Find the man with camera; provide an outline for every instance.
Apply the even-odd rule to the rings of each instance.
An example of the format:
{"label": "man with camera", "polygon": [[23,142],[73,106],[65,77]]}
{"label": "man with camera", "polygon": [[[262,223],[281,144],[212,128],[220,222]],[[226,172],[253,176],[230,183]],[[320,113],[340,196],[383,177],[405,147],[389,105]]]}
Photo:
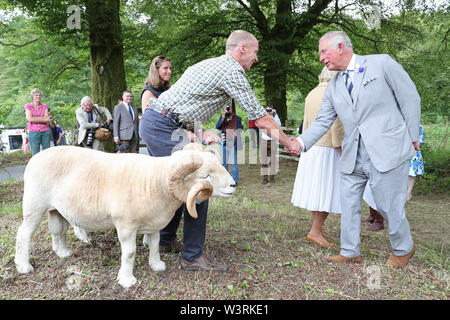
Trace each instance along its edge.
{"label": "man with camera", "polygon": [[224,111],[220,116],[216,125],[216,129],[221,130],[222,138],[222,151],[223,165],[228,172],[228,164],[231,164],[232,176],[237,185],[239,178],[238,166],[237,157],[237,149],[242,150],[242,143],[240,133],[243,129],[241,117],[237,116],[235,112],[234,103],[234,99],[231,106],[225,106]]}
{"label": "man with camera", "polygon": [[[278,142],[272,143],[272,138],[265,134],[266,130],[263,129],[261,136],[262,142],[260,146],[261,174],[263,178],[262,183],[263,185],[269,183],[275,183],[275,176],[278,170],[278,164],[275,158],[277,153],[278,146]],[[269,105],[266,108],[266,112],[270,115],[279,126],[281,126],[281,121],[274,108]]]}
{"label": "man with camera", "polygon": [[[78,141],[78,145],[96,150],[103,150],[103,142],[99,139],[95,137],[96,131],[101,128],[103,128],[112,131],[111,124],[112,120],[112,116],[108,109],[94,104],[91,98],[86,96],[81,99],[80,106],[76,111],[76,117],[79,124]],[[102,124],[102,116],[106,116],[106,122]]]}
{"label": "man with camera", "polygon": [[132,100],[132,92],[127,90],[123,92],[122,98],[122,102],[114,107],[114,120],[115,120],[113,125],[114,141],[119,147],[123,144],[129,145],[129,148],[124,150],[123,153],[137,153],[138,151],[139,140],[138,115],[137,108],[131,104]]}

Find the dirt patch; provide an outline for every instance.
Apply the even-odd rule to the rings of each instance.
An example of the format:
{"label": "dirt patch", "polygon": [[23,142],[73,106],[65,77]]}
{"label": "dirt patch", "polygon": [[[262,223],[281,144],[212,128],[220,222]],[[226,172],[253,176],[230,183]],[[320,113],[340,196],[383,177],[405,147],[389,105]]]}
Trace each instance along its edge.
{"label": "dirt patch", "polygon": [[[89,232],[91,243],[85,244],[76,239],[71,228],[68,235],[68,245],[74,255],[65,259],[58,258],[52,250],[46,219],[41,224],[33,238],[32,264],[35,270],[27,276],[16,272],[14,262],[15,235],[21,222],[21,200],[23,185],[22,181],[0,185],[0,299],[160,299],[164,300],[193,299],[220,299],[224,300],[245,299],[400,299],[447,299],[449,291],[448,265],[449,249],[449,195],[432,196],[415,194],[413,200],[407,204],[406,209],[417,250],[410,264],[401,271],[384,266],[391,251],[387,231],[371,232],[363,223],[361,235],[362,264],[334,265],[325,261],[325,257],[337,254],[339,250],[340,215],[330,215],[326,223],[326,230],[336,244],[336,248],[321,248],[305,240],[312,219],[309,212],[292,206],[290,200],[298,162],[282,160],[275,184],[262,185],[259,165],[241,165],[239,185],[235,195],[228,199],[211,199],[208,220],[207,237],[204,250],[212,258],[229,264],[232,270],[227,273],[191,272],[179,269],[180,257],[176,254],[166,254],[161,257],[166,262],[167,270],[161,273],[154,273],[148,265],[149,251],[142,243],[142,235],[138,235],[135,267],[136,285],[126,291],[115,281],[120,265],[120,248],[115,231]],[[368,207],[364,206],[363,216],[368,216]],[[182,225],[177,239],[182,240]]]}

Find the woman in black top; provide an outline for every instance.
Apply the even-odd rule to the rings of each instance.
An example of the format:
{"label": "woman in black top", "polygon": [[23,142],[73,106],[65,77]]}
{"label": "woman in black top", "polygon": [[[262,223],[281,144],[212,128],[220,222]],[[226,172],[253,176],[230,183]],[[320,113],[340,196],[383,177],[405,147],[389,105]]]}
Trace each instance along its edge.
{"label": "woman in black top", "polygon": [[150,105],[149,103],[152,98],[158,98],[160,94],[168,89],[170,85],[170,79],[172,71],[171,66],[171,60],[164,56],[156,56],[152,61],[150,66],[148,75],[145,81],[144,88],[142,91],[141,96],[142,113],[144,113],[146,109],[148,109]]}

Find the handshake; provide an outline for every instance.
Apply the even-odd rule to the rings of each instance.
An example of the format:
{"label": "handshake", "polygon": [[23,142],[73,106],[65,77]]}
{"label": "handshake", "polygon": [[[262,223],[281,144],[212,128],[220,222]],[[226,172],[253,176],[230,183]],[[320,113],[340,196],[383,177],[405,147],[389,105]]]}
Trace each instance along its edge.
{"label": "handshake", "polygon": [[289,143],[285,144],[285,150],[294,156],[299,156],[303,148],[303,146],[296,137],[292,136],[288,138],[288,142]]}

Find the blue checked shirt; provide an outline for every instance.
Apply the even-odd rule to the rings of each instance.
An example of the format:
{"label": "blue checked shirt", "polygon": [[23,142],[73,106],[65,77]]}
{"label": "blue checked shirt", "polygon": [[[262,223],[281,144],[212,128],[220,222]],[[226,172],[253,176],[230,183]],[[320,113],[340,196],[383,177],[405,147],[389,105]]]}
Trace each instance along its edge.
{"label": "blue checked shirt", "polygon": [[188,129],[194,129],[194,122],[198,122],[204,123],[214,115],[217,111],[222,110],[224,106],[230,102],[230,98],[234,99],[243,109],[246,113],[249,120],[254,120],[264,116],[266,112],[257,99],[246,78],[244,69],[231,55],[227,54],[218,57],[205,60],[198,63],[188,68],[177,82],[168,90],[162,93],[156,101],[157,109],[166,109],[171,111],[184,125]]}

